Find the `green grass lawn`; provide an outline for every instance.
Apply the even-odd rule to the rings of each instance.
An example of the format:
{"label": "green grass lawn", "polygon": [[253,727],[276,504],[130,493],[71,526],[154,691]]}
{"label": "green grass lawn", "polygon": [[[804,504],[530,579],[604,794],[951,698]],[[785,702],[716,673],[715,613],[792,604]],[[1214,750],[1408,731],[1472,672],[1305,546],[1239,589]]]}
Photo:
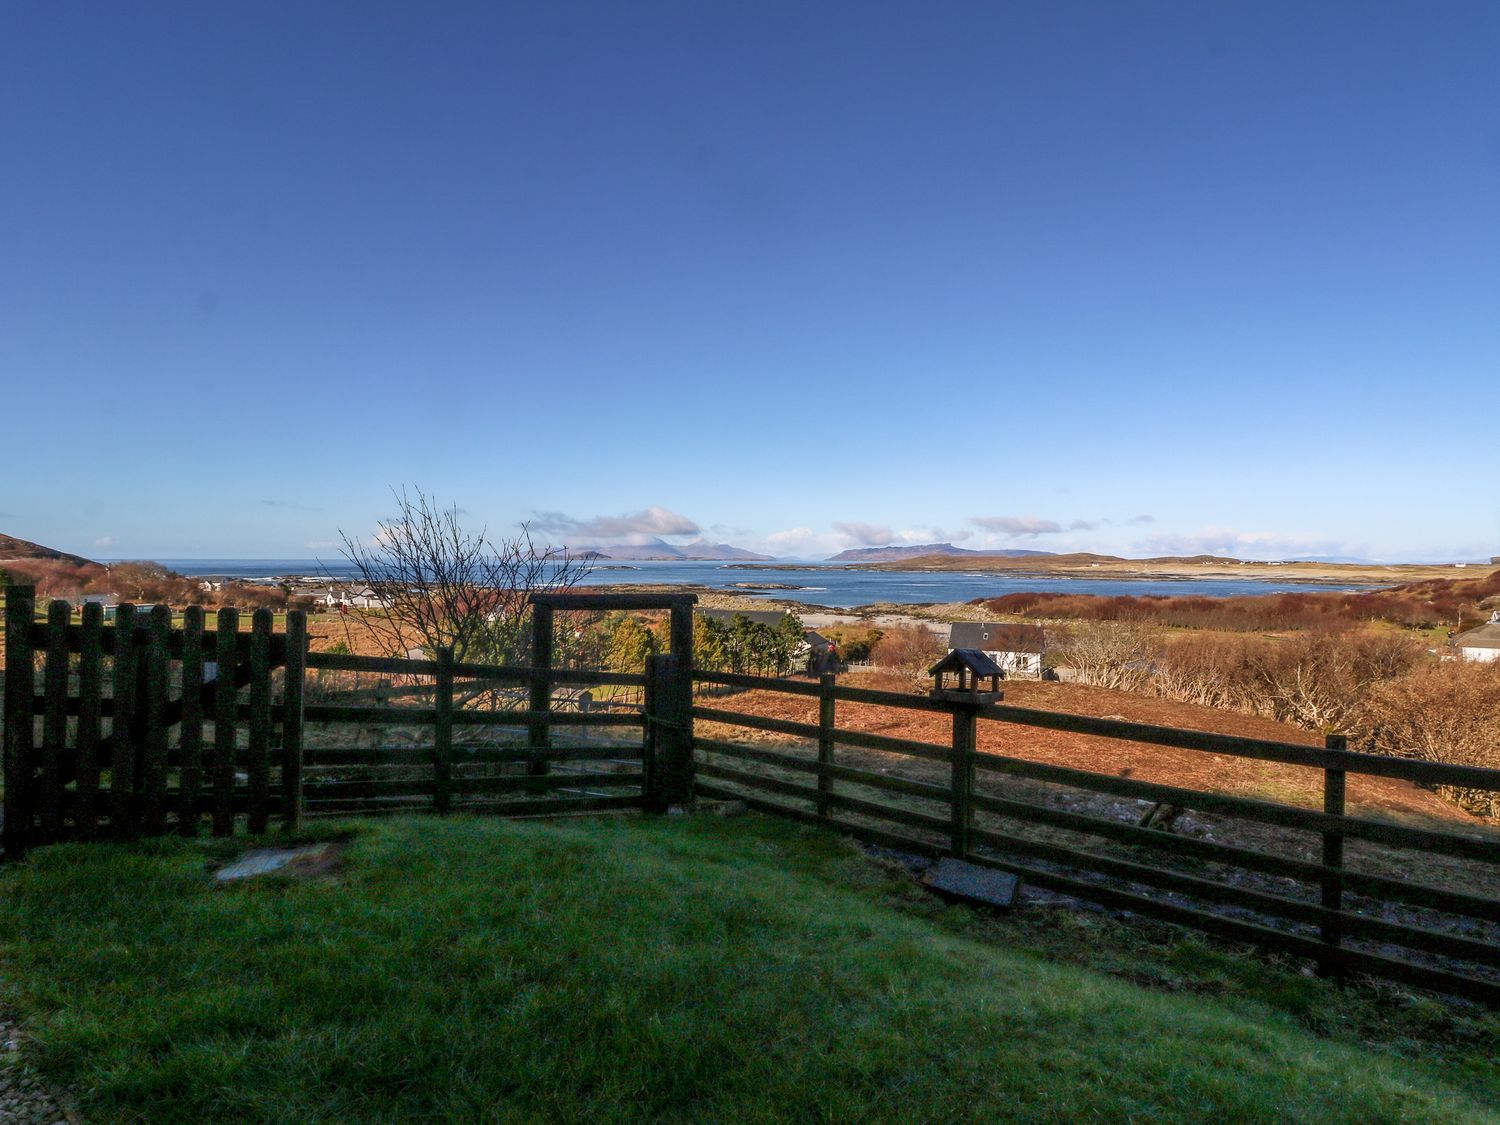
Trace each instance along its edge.
{"label": "green grass lawn", "polygon": [[[1214,998],[1148,988],[1007,944],[1026,929],[928,902],[838,837],[750,817],[522,822],[431,818],[356,824],[341,874],[325,883],[264,880],[216,889],[208,868],[244,843],[167,840],[132,847],[67,845],[44,849],[0,875],[0,975],[6,1000],[30,1022],[32,1059],[49,1080],[78,1092],[91,1122],[392,1122],[629,1121],[988,1122],[992,1121],[1289,1122],[1488,1122],[1499,1085],[1492,1053],[1463,1056],[1315,1035],[1287,1009],[1244,997]],[[1325,982],[1311,982],[1312,997],[1334,994]]]}

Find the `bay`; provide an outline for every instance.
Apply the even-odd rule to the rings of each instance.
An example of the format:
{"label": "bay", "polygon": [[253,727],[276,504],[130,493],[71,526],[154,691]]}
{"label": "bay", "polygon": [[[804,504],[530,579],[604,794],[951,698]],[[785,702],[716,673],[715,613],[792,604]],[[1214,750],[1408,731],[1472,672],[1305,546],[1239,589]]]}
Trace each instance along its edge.
{"label": "bay", "polygon": [[[579,584],[587,588],[627,584],[693,585],[742,595],[839,608],[882,603],[905,604],[956,602],[1034,591],[1112,596],[1148,595],[1225,597],[1263,594],[1370,589],[1369,585],[1353,583],[1315,583],[1227,577],[1172,579],[1103,579],[1040,575],[1005,575],[975,571],[938,572],[854,570],[838,564],[758,564],[753,568],[717,562],[666,561],[598,564]],[[303,577],[349,580],[357,576],[346,560],[280,559],[167,559],[161,564],[187,575],[216,575],[244,579]],[[795,587],[759,590],[757,586]]]}

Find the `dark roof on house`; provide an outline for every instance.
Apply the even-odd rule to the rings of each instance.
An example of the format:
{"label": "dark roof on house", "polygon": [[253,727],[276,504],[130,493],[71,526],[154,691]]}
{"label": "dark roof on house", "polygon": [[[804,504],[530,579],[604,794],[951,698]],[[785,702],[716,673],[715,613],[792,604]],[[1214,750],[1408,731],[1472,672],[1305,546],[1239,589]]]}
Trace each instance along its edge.
{"label": "dark roof on house", "polygon": [[960,667],[966,667],[980,676],[1003,676],[1003,671],[994,660],[981,650],[959,648],[951,651],[928,670],[928,675],[936,675],[944,671],[954,670]]}
{"label": "dark roof on house", "polygon": [[815,649],[827,647],[832,647],[832,642],[815,631],[810,629],[804,631],[804,640]]}
{"label": "dark roof on house", "polygon": [[1492,621],[1454,638],[1454,646],[1460,648],[1489,649],[1500,649],[1500,624]]}
{"label": "dark roof on house", "polygon": [[698,611],[702,616],[711,618],[727,625],[732,623],[735,618],[742,616],[755,623],[775,628],[789,615],[784,611],[776,610],[753,610],[749,611],[718,609],[704,609]]}
{"label": "dark roof on house", "polygon": [[949,646],[950,650],[969,649],[993,652],[1043,653],[1045,649],[1045,634],[1042,627],[1035,625],[965,622],[951,624]]}

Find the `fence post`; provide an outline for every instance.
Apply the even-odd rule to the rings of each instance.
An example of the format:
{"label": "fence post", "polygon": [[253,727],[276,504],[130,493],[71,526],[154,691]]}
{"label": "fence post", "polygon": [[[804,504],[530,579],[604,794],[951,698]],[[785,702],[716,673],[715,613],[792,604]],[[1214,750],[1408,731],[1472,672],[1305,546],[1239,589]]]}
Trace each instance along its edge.
{"label": "fence post", "polygon": [[179,744],[179,761],[180,775],[178,793],[177,828],[180,835],[193,836],[197,834],[202,785],[204,662],[204,609],[200,606],[190,606],[184,609],[180,666],[181,688],[180,692],[181,710]]}
{"label": "fence post", "polygon": [[660,812],[665,811],[666,805],[660,798],[660,777],[658,769],[658,728],[655,721],[660,706],[658,689],[664,675],[659,663],[663,658],[660,654],[652,653],[646,657],[645,680],[642,697],[643,741],[642,766],[643,778],[643,807],[649,811]]}
{"label": "fence post", "polygon": [[663,796],[667,805],[685,805],[693,799],[693,748],[692,687],[694,629],[693,608],[696,596],[688,596],[672,602],[669,612],[669,639],[671,651],[664,684],[666,691],[659,699],[661,716],[666,725],[666,754],[664,759]]}
{"label": "fence post", "polygon": [[[834,694],[836,675],[826,672],[819,678],[819,721],[818,760],[820,767],[831,767],[834,763],[836,715],[836,702]],[[829,799],[833,790],[833,776],[821,768],[818,777],[818,796],[816,804],[817,814],[826,819],[830,814],[831,803]]]}
{"label": "fence post", "polygon": [[48,606],[43,688],[44,706],[40,761],[40,824],[45,838],[54,838],[63,826],[63,760],[67,738],[67,712],[69,677],[69,649],[67,633],[72,608],[67,602],[56,598]]}
{"label": "fence post", "polygon": [[[533,603],[533,636],[532,669],[530,681],[529,709],[533,712],[550,712],[551,696],[551,669],[554,647],[554,614],[552,605]],[[540,754],[550,746],[550,727],[543,722],[534,722],[529,727],[528,736],[529,748],[540,753],[528,763],[528,773],[533,776],[549,773],[549,763]]]}
{"label": "fence post", "polygon": [[34,742],[33,697],[35,692],[33,660],[30,632],[35,606],[35,587],[11,585],[6,590],[6,650],[3,765],[4,769],[4,817],[3,842],[6,860],[14,860],[25,854],[32,811],[28,803],[30,757]]}
{"label": "fence post", "polygon": [[434,777],[433,808],[436,813],[444,814],[449,811],[451,803],[452,746],[454,701],[453,648],[445,646],[436,648],[434,743]]}
{"label": "fence post", "polygon": [[692,774],[691,681],[683,679],[680,669],[681,656],[673,653],[653,655],[648,662],[647,708],[643,717],[647,728],[646,789],[642,803],[651,811],[661,812],[673,806],[686,804],[692,798]]}
{"label": "fence post", "polygon": [[136,721],[138,652],[135,637],[135,605],[121,602],[116,608],[113,642],[111,748],[110,814],[112,836],[123,837],[133,836],[135,823],[135,787],[138,725]]}
{"label": "fence post", "polygon": [[953,712],[952,726],[951,807],[951,849],[955,856],[962,857],[969,852],[971,843],[972,803],[974,756],[977,745],[977,708],[963,704],[955,704]]}
{"label": "fence post", "polygon": [[[687,708],[687,721],[690,728],[692,687],[694,628],[692,608],[694,598],[690,596],[673,602],[669,611],[669,642],[671,654],[677,658],[674,666],[677,679],[677,690],[686,702],[681,705]],[[691,755],[690,739],[688,751]]]}
{"label": "fence post", "polygon": [[212,834],[217,837],[233,835],[234,804],[237,704],[236,671],[238,660],[238,637],[239,615],[237,609],[225,607],[218,610],[215,636],[214,725],[214,739],[211,778]]}
{"label": "fence post", "polygon": [[79,667],[79,716],[77,728],[78,765],[77,770],[78,804],[74,820],[85,839],[96,835],[101,767],[99,752],[102,728],[103,608],[97,602],[84,604],[81,625]]}
{"label": "fence post", "polygon": [[266,833],[269,820],[269,752],[272,721],[270,681],[271,671],[271,637],[273,625],[273,611],[263,607],[253,612],[249,661],[249,708],[247,750],[248,811],[247,824],[249,833],[258,835]]}
{"label": "fence post", "polygon": [[[1323,875],[1321,881],[1321,904],[1325,910],[1340,912],[1343,907],[1343,889],[1344,837],[1341,830],[1329,830],[1322,834],[1322,866],[1335,870]],[[1324,811],[1327,815],[1341,817],[1345,815],[1346,793],[1346,773],[1343,769],[1329,769],[1324,770]],[[1338,949],[1342,943],[1342,926],[1340,918],[1332,918],[1323,922],[1320,935],[1322,941],[1332,949]],[[1347,751],[1347,736],[1334,734],[1326,737],[1325,748],[1331,751]],[[1330,957],[1319,963],[1320,972],[1326,975],[1336,972],[1338,968],[1337,959]]]}
{"label": "fence post", "polygon": [[141,766],[140,777],[142,824],[144,832],[150,836],[165,833],[165,808],[168,730],[166,715],[168,688],[168,657],[167,646],[172,614],[167,604],[156,604],[148,618],[148,636],[140,679],[143,697],[140,702],[141,722]]}
{"label": "fence post", "polygon": [[285,656],[282,710],[282,818],[284,832],[295,833],[300,829],[303,801],[303,784],[304,724],[303,715],[308,644],[306,613],[301,610],[290,610],[286,617]]}

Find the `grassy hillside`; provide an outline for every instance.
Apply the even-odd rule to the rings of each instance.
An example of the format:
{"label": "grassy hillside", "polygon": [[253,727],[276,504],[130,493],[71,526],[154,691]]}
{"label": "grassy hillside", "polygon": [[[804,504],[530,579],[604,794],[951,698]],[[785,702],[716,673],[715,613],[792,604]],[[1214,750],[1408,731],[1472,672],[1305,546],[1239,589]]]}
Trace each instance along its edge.
{"label": "grassy hillside", "polygon": [[752,818],[552,823],[430,819],[359,825],[343,871],[329,882],[263,881],[216,890],[206,868],[234,845],[166,840],[150,846],[51,847],[0,876],[0,974],[7,1000],[31,1020],[34,1058],[50,1079],[77,1091],[92,1122],[701,1121],[1127,1121],[1488,1122],[1497,1082],[1492,1056],[1480,1049],[1465,1066],[1317,1038],[1271,1007],[1157,992],[1000,945],[964,910],[897,906],[888,874],[836,837]]}

